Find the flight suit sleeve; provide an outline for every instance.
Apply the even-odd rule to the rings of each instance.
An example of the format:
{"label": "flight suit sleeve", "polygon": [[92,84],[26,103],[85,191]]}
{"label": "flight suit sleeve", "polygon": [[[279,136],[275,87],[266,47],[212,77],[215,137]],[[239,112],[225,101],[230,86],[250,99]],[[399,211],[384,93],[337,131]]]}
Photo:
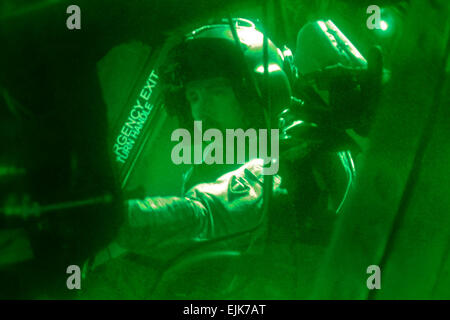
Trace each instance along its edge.
{"label": "flight suit sleeve", "polygon": [[[184,197],[152,197],[141,200],[128,200],[128,207],[127,218],[119,233],[119,243],[131,251],[138,253],[151,255],[157,252],[168,254],[172,250],[180,250],[189,243],[224,236],[251,229],[261,222],[262,206],[262,190],[263,182],[262,169],[263,161],[259,158],[247,163],[238,169],[222,176],[214,182],[197,185],[188,191]],[[281,178],[274,175],[274,190],[278,189],[281,183]]]}

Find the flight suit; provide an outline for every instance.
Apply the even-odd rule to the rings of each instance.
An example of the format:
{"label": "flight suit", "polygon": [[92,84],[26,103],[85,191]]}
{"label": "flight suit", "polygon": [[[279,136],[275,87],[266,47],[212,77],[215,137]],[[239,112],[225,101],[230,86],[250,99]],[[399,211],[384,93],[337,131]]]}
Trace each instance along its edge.
{"label": "flight suit", "polygon": [[[151,197],[141,200],[128,200],[127,220],[119,232],[118,243],[136,253],[168,258],[190,245],[195,245],[196,242],[215,239],[221,237],[228,236],[254,228],[261,222],[262,213],[263,159],[254,159],[235,170],[223,175],[213,182],[199,184],[191,188],[181,197]],[[274,193],[281,192],[281,178],[275,174],[273,186]]]}

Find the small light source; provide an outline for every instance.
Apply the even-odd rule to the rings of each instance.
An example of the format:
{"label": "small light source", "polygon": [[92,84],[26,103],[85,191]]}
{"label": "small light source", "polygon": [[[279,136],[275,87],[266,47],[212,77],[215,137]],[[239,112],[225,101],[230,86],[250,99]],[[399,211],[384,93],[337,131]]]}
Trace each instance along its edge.
{"label": "small light source", "polygon": [[321,29],[325,32],[327,32],[328,29],[325,23],[326,22],[320,21],[316,22],[318,23]]}
{"label": "small light source", "polygon": [[[280,66],[277,64],[272,64],[274,63],[270,64],[269,63],[268,69],[269,73],[272,72],[281,70]],[[264,66],[260,65],[262,66],[260,66],[256,68],[256,72],[260,73],[264,73]]]}
{"label": "small light source", "polygon": [[255,47],[263,44],[263,37],[264,37],[262,33],[254,29],[250,28],[243,28],[238,30],[238,36],[241,42],[246,45],[250,47]]}
{"label": "small light source", "polygon": [[284,57],[289,56],[293,56],[292,52],[289,48],[285,47],[285,49],[283,51],[283,55]]}
{"label": "small light source", "polygon": [[381,30],[386,31],[388,28],[389,27],[386,21],[382,20],[380,23],[380,26]]}

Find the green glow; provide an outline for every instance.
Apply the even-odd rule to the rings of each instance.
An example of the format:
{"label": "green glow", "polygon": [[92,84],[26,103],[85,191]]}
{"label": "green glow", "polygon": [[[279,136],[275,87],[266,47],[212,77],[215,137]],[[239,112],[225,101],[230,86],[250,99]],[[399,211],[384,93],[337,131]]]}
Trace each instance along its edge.
{"label": "green glow", "polygon": [[[269,64],[268,68],[270,73],[271,72],[282,70],[281,69],[279,66],[280,65],[274,64]],[[261,65],[260,66],[256,68],[256,72],[260,73],[264,73],[264,67],[265,66]]]}
{"label": "green glow", "polygon": [[260,32],[254,29],[249,27],[244,27],[246,28],[240,28],[238,32],[238,36],[241,42],[246,45],[250,47],[254,47],[262,45],[263,41],[263,34]]}
{"label": "green glow", "polygon": [[321,29],[325,32],[327,32],[328,29],[326,25],[323,21],[319,21],[317,22]]}
{"label": "green glow", "polygon": [[382,20],[380,23],[380,26],[381,30],[385,31],[387,30],[389,26],[386,21]]}
{"label": "green glow", "polygon": [[367,63],[366,59],[364,58],[356,48],[340,30],[330,19],[329,21],[328,19],[327,24],[331,30],[333,30],[338,36],[338,38],[342,39],[346,46],[348,46],[350,50],[353,54],[355,56],[359,59],[364,63]]}
{"label": "green glow", "polygon": [[11,166],[1,166],[0,169],[0,177],[5,176],[11,176],[20,175],[24,175],[26,172],[24,168],[19,168]]}
{"label": "green glow", "polygon": [[113,151],[116,156],[116,162],[124,163],[128,158],[130,153],[139,137],[149,115],[153,108],[153,104],[149,102],[152,95],[153,89],[157,84],[158,77],[152,69],[152,71],[148,78],[145,85],[140,92],[135,104],[130,112],[128,117],[125,123],[122,127],[113,147]]}
{"label": "green glow", "polygon": [[283,52],[283,56],[293,56],[292,52],[289,48],[285,48]]}

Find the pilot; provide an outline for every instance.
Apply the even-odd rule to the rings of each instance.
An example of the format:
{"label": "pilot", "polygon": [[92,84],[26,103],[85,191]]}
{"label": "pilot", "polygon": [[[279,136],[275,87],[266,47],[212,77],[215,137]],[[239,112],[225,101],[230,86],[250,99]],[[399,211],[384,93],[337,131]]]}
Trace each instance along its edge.
{"label": "pilot", "polygon": [[[262,85],[264,80],[263,49],[263,34],[247,20],[234,20],[234,31],[226,21],[201,27],[189,33],[167,52],[167,60],[161,65],[159,74],[165,93],[165,104],[169,111],[177,116],[181,127],[199,130],[193,125],[193,121],[201,121],[203,130],[215,128],[225,134],[225,129],[256,129],[267,128],[264,108],[261,97]],[[128,223],[122,228],[121,243],[135,252],[145,253],[152,252],[165,255],[181,250],[190,243],[202,240],[211,240],[244,232],[255,228],[262,223],[263,192],[264,178],[263,166],[267,159],[252,158],[246,153],[246,163],[194,165],[184,176],[184,191],[182,197],[152,197],[128,202]],[[278,86],[273,94],[271,107],[278,110],[289,105],[291,92],[289,81],[284,69],[284,56],[269,39],[268,43],[269,51],[268,65],[271,72],[269,80]],[[282,193],[281,176],[274,174],[272,187],[275,194]],[[236,45],[236,41],[240,42],[241,49]]]}
{"label": "pilot", "polygon": [[[288,57],[269,40],[267,60],[265,65],[263,50],[264,35],[249,20],[234,19],[234,28],[225,20],[216,24],[206,25],[187,34],[166,52],[167,60],[158,68],[165,94],[165,104],[169,111],[177,116],[181,126],[196,131],[192,121],[202,121],[203,129],[216,128],[223,132],[227,129],[267,128],[268,124],[277,128],[280,112],[292,105],[290,79],[293,70]],[[266,159],[247,159],[245,164],[208,164],[194,165],[184,176],[184,191],[181,197],[153,197],[129,201],[127,222],[121,232],[120,243],[136,252],[157,251],[160,247],[163,254],[170,254],[168,248],[181,250],[189,241],[208,240],[250,230],[261,223],[263,186],[264,182],[263,167]],[[282,175],[274,174],[272,187],[275,194],[283,194]],[[270,91],[270,111],[265,102],[267,91]],[[334,207],[339,207],[343,192],[340,192]],[[285,111],[283,120],[286,127],[290,125]],[[346,164],[350,160],[349,154],[345,154]],[[268,73],[264,73],[264,65],[268,66]],[[290,126],[290,133],[295,132]],[[266,91],[264,85],[270,87]]]}
{"label": "pilot", "polygon": [[[351,184],[354,171],[350,164],[352,155],[345,149],[340,150],[320,148],[326,135],[315,134],[317,124],[298,120],[296,113],[289,111],[303,105],[301,100],[292,98],[291,83],[295,73],[291,56],[277,48],[271,40],[267,39],[267,54],[264,60],[264,36],[251,21],[233,18],[231,26],[228,19],[199,28],[179,38],[169,39],[162,53],[166,58],[162,63],[158,71],[168,113],[176,116],[181,127],[192,131],[197,130],[193,122],[202,121],[203,130],[215,128],[223,132],[227,129],[257,129],[277,128],[280,133],[281,153],[278,159],[251,158],[247,152],[245,163],[225,164],[204,164],[194,165],[183,175],[183,191],[181,196],[163,197],[150,197],[127,201],[127,216],[119,232],[117,243],[121,250],[168,260],[201,243],[225,242],[228,249],[251,250],[268,246],[272,252],[280,251],[278,245],[300,240],[322,241],[330,235],[330,224],[322,222],[332,220],[339,210]],[[275,175],[265,175],[265,167],[271,161],[279,161],[280,169]],[[312,212],[326,209],[325,217],[314,217]],[[102,259],[97,259],[94,264],[101,263]]]}

